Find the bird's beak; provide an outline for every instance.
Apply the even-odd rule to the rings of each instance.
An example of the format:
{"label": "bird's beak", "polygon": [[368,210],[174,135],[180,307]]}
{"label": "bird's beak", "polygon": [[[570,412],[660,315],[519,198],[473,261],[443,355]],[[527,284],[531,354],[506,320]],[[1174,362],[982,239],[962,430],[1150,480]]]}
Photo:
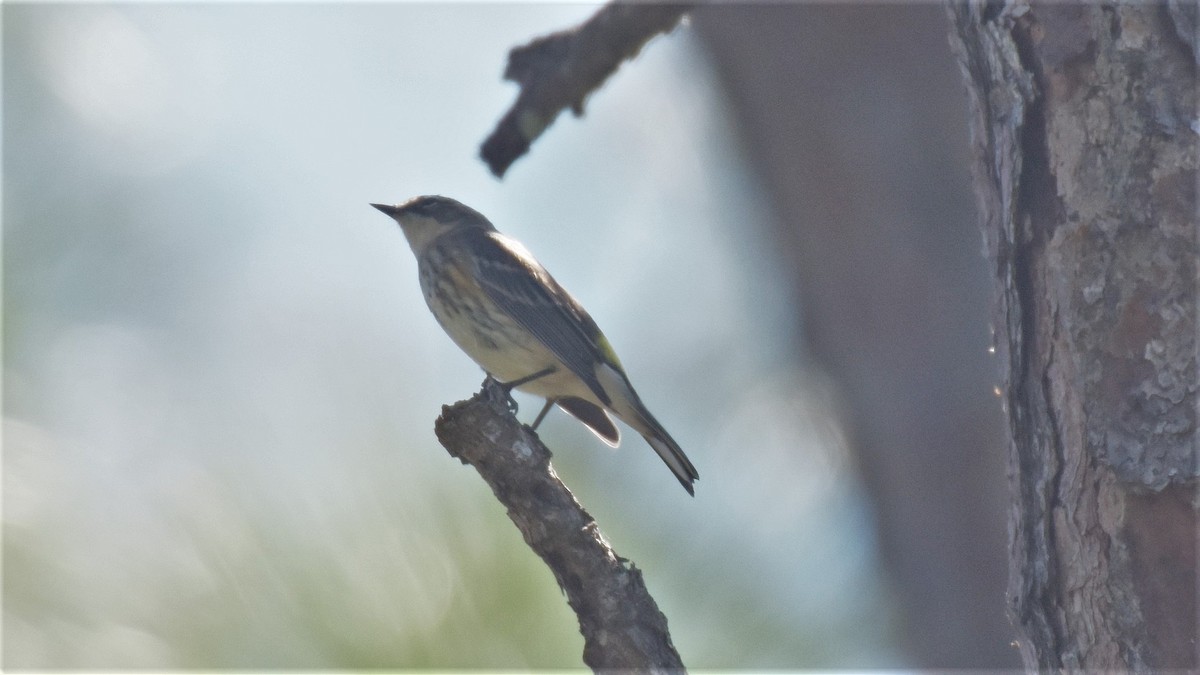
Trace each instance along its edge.
{"label": "bird's beak", "polygon": [[371,203],[370,205],[387,215],[393,218],[397,217],[401,210],[399,206]]}

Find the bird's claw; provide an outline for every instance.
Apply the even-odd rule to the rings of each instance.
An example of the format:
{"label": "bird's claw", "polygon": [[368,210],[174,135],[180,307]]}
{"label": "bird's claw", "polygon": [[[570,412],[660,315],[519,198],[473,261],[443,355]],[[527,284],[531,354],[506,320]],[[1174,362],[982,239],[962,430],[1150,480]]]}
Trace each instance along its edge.
{"label": "bird's claw", "polygon": [[502,402],[510,413],[515,416],[518,411],[518,405],[511,393],[511,388],[504,383],[500,382],[488,374],[482,384],[481,392],[491,400],[497,402]]}

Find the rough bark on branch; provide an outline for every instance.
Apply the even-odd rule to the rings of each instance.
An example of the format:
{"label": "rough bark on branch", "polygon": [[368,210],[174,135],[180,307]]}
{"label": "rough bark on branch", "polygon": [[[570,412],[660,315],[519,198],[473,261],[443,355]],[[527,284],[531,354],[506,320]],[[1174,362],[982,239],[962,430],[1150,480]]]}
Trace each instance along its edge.
{"label": "rough bark on branch", "polygon": [[445,407],[435,426],[436,435],[450,455],[475,468],[491,488],[530,547],[538,554],[551,570],[577,616],[585,643],[583,662],[592,669],[668,670],[677,671],[685,668],[670,639],[666,619],[648,592],[638,569],[614,552],[593,520],[555,474],[549,462],[550,452],[530,429],[517,421],[508,406],[511,398],[490,378],[473,398]]}
{"label": "rough bark on branch", "polygon": [[513,162],[528,151],[533,141],[569,106],[577,116],[582,114],[584,101],[589,94],[600,86],[625,60],[633,58],[650,39],[660,33],[669,32],[679,21],[690,5],[679,4],[638,4],[612,3],[604,7],[578,27],[538,38],[528,44],[511,50],[504,78],[519,83],[521,90],[516,101],[482,145],[481,156],[496,177],[502,177]]}
{"label": "rough bark on branch", "polygon": [[996,283],[994,326],[1006,369],[1003,395],[1009,418],[1010,528],[1010,610],[1022,633],[1021,650],[1028,668],[1136,671],[1197,668],[1197,546],[1198,541],[1197,314],[1200,241],[1196,220],[1197,168],[1195,14],[1168,4],[971,4],[951,3],[952,39],[970,92],[976,187]]}

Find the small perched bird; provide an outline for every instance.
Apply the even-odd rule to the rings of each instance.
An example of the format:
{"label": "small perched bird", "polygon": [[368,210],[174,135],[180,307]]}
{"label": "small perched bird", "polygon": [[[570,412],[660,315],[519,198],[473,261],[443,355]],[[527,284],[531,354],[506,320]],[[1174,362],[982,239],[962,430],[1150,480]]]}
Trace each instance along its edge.
{"label": "small perched bird", "polygon": [[643,436],[691,495],[698,473],[683,451],[641,402],[611,345],[588,313],[519,242],[498,232],[486,217],[456,200],[440,196],[420,196],[398,205],[370,204],[397,221],[416,256],[421,288],[430,310],[454,342],[493,378],[509,386],[547,399],[532,428],[536,428],[552,405],[557,405],[584,424],[610,446],[617,447],[621,436],[608,414],[617,417]]}

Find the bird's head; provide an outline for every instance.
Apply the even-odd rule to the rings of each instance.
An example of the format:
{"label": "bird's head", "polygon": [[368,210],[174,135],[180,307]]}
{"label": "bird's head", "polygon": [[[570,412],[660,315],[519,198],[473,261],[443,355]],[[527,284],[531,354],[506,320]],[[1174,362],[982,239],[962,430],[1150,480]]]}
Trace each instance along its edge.
{"label": "bird's head", "polygon": [[370,204],[374,207],[394,219],[401,227],[414,252],[419,256],[437,237],[447,232],[462,228],[478,228],[486,230],[495,230],[494,226],[483,215],[458,201],[447,197],[433,195],[416,197],[397,205]]}

